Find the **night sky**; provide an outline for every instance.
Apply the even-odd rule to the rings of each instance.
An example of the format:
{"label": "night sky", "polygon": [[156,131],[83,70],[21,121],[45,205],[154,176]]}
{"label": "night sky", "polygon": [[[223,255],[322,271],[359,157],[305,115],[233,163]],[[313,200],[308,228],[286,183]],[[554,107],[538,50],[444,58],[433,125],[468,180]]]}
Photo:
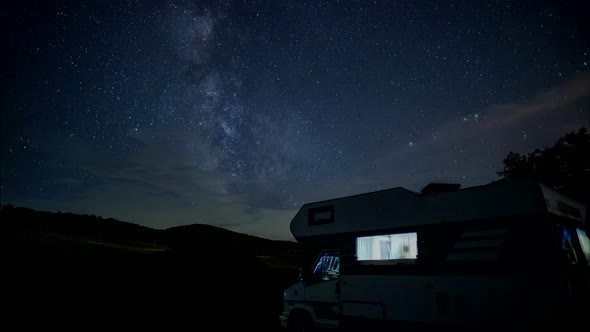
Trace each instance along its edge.
{"label": "night sky", "polygon": [[158,228],[201,222],[274,239],[291,239],[288,224],[302,203],[400,186],[417,191],[432,181],[459,182],[465,187],[494,181],[508,151],[526,152],[553,144],[559,137],[582,126],[590,127],[590,43],[587,1],[542,2],[538,1],[283,1],[176,1],[17,1],[13,8],[2,8],[1,135],[1,203],[44,210],[95,214]]}

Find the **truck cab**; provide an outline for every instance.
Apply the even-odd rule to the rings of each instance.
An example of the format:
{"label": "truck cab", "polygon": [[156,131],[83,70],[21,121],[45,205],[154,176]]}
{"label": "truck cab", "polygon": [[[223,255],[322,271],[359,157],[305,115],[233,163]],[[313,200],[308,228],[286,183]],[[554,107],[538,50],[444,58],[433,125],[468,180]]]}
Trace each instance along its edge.
{"label": "truck cab", "polygon": [[338,250],[324,250],[319,255],[310,272],[306,273],[301,270],[299,282],[285,290],[284,295],[284,311],[280,318],[281,324],[285,327],[289,327],[299,331],[305,331],[316,327],[328,329],[336,329],[339,327],[340,281],[339,275],[340,263],[340,259]]}

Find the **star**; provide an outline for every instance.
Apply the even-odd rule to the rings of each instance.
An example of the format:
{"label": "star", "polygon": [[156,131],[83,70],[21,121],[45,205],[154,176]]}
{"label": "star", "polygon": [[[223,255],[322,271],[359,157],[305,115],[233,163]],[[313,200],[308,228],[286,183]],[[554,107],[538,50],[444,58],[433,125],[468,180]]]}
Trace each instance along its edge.
{"label": "star", "polygon": [[394,4],[361,1],[353,7],[342,2],[207,2],[175,1],[167,2],[83,2],[66,5],[50,1],[41,12],[29,2],[17,2],[3,15],[7,44],[3,59],[0,147],[1,154],[0,199],[7,203],[35,208],[103,215],[161,228],[195,221],[195,215],[207,216],[198,222],[219,225],[235,224],[232,229],[272,238],[291,239],[288,222],[304,202],[318,201],[385,188],[402,186],[418,191],[431,179],[460,180],[464,187],[493,181],[505,155],[510,151],[529,151],[587,123],[589,47],[585,31],[590,31],[582,4],[538,3],[533,10],[525,5],[469,2],[456,7],[416,2]]}

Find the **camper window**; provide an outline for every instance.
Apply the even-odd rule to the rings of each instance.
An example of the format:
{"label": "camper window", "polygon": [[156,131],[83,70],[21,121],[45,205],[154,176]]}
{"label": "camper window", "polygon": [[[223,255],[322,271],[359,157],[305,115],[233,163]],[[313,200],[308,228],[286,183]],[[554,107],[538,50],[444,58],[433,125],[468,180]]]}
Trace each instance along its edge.
{"label": "camper window", "polygon": [[313,208],[308,211],[308,223],[310,226],[315,225],[328,224],[334,222],[334,206],[324,206],[322,207]]}
{"label": "camper window", "polygon": [[365,262],[369,261],[386,262],[393,262],[401,260],[416,260],[418,251],[417,244],[417,233],[412,233],[394,234],[373,236],[361,237],[357,238],[356,245],[356,256],[358,261]]}

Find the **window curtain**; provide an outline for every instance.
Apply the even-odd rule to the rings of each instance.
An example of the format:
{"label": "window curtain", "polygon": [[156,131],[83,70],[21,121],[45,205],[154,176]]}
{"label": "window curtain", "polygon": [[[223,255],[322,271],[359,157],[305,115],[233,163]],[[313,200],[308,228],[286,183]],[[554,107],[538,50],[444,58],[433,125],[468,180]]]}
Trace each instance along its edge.
{"label": "window curtain", "polygon": [[417,258],[417,233],[407,233],[405,234],[398,234],[390,235],[391,239],[390,241],[391,245],[391,259],[413,259]]}
{"label": "window curtain", "polygon": [[371,238],[367,237],[359,237],[361,238],[357,238],[357,260],[369,260],[373,259],[371,254],[372,252],[373,246],[373,242]]}

